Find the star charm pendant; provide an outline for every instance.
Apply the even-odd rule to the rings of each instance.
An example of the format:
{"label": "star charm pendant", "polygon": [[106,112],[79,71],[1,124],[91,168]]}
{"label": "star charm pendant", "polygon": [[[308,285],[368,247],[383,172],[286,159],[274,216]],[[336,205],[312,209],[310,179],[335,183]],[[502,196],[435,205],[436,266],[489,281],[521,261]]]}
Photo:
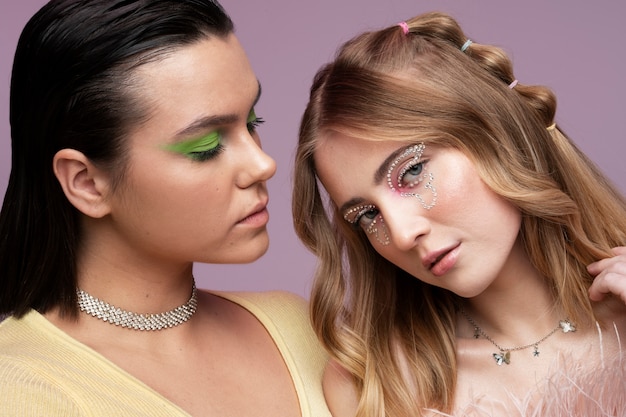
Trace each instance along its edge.
{"label": "star charm pendant", "polygon": [[534,346],[533,355],[534,357],[538,357],[540,353],[538,349],[538,346],[536,345]]}
{"label": "star charm pendant", "polygon": [[475,326],[474,329],[474,333],[473,337],[476,339],[479,339],[481,334],[480,335],[480,330],[479,328]]}
{"label": "star charm pendant", "polygon": [[497,365],[501,366],[503,363],[508,364],[506,365],[510,364],[510,351],[505,351],[507,352],[493,353],[494,360],[495,360]]}

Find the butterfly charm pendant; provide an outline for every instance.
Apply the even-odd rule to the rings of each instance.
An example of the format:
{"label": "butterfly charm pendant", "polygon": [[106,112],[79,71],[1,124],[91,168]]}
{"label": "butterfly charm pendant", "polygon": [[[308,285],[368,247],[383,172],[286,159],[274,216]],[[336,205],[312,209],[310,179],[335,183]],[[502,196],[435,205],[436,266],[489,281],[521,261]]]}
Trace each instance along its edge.
{"label": "butterfly charm pendant", "polygon": [[576,331],[576,327],[570,321],[566,320],[563,320],[559,322],[559,326],[560,326],[563,332],[563,333],[574,332]]}
{"label": "butterfly charm pendant", "polygon": [[510,364],[510,354],[509,350],[504,352],[497,353],[493,353],[494,360],[495,360],[497,365],[501,366],[503,363],[508,364],[506,365]]}

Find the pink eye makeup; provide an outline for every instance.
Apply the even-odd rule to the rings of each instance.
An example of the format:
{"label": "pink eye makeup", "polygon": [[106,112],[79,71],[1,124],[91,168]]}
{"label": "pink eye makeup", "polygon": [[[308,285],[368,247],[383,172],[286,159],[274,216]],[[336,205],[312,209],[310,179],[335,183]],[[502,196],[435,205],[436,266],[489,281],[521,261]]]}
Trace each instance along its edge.
{"label": "pink eye makeup", "polygon": [[386,227],[383,219],[379,212],[374,205],[368,204],[350,208],[343,216],[346,221],[351,224],[360,226],[367,234],[374,236],[377,241],[383,245],[388,245],[390,242],[389,234]]}
{"label": "pink eye makeup", "polygon": [[[380,166],[374,176],[374,182],[379,184],[385,178],[388,186],[391,191],[398,194],[402,197],[415,197],[424,209],[429,210],[435,206],[437,201],[437,192],[434,185],[434,177],[427,167],[429,160],[423,158],[425,146],[422,142],[405,148],[400,148],[390,154]],[[381,245],[388,245],[390,241],[390,234],[380,211],[374,204],[362,204],[347,208],[352,204],[346,203],[342,208],[344,220],[364,230],[368,235],[372,235]]]}
{"label": "pink eye makeup", "polygon": [[433,174],[427,170],[427,161],[422,160],[422,156],[425,148],[423,142],[409,147],[391,163],[387,171],[386,177],[389,188],[394,191],[399,191],[401,196],[406,197],[415,197],[427,211],[436,205],[437,197],[437,193],[433,184],[434,180]]}

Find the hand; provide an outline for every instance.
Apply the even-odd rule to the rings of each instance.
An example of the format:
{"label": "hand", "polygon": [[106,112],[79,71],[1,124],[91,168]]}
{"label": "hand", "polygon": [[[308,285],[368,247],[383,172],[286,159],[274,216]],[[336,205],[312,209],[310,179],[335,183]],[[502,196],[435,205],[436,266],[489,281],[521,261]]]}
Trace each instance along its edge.
{"label": "hand", "polygon": [[589,273],[595,277],[594,281],[589,289],[589,296],[592,301],[600,301],[604,299],[606,295],[612,293],[620,297],[622,301],[626,304],[626,247],[619,247],[611,249],[615,256],[610,258],[606,258],[588,265],[587,269]]}

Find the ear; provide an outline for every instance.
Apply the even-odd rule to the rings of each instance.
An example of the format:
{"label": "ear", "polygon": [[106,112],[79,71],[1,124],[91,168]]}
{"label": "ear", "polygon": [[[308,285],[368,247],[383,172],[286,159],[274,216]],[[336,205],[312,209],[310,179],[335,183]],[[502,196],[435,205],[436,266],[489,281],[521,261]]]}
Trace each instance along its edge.
{"label": "ear", "polygon": [[109,213],[110,209],[107,203],[107,197],[110,186],[108,177],[91,162],[83,153],[73,149],[62,149],[56,153],[53,159],[53,170],[67,198],[79,211],[88,216],[94,218],[99,218],[103,217]]}

